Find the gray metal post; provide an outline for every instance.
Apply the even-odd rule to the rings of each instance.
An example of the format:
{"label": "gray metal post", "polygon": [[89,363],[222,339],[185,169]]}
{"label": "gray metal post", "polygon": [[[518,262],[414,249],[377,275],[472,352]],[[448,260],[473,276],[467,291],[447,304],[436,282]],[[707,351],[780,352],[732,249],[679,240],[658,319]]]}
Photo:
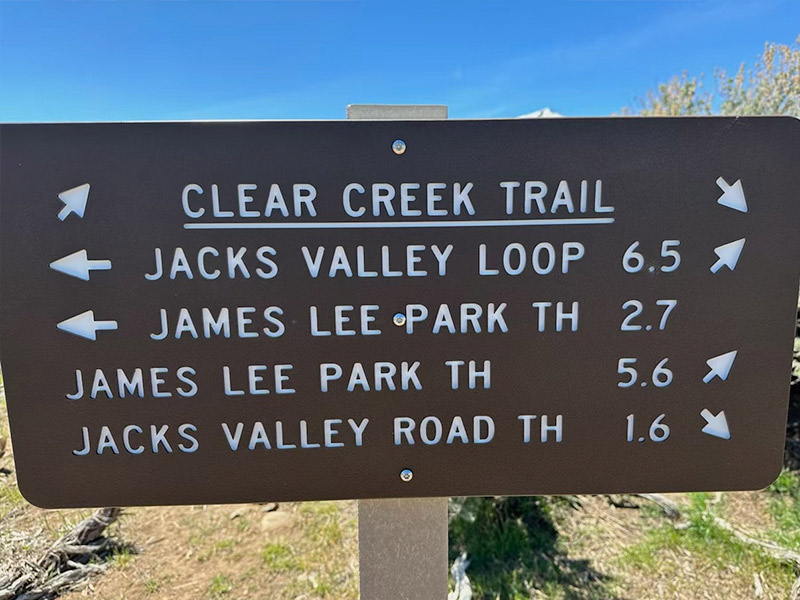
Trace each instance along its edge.
{"label": "gray metal post", "polygon": [[[360,595],[362,600],[445,600],[447,592],[448,556],[448,498],[423,498],[419,499],[393,499],[361,500],[358,504]],[[365,120],[435,120],[447,118],[447,106],[348,105],[346,118]]]}
{"label": "gray metal post", "polygon": [[448,498],[415,498],[411,499],[395,499],[361,500],[358,505],[360,588],[360,599],[367,600],[445,600],[447,596],[448,552]]}

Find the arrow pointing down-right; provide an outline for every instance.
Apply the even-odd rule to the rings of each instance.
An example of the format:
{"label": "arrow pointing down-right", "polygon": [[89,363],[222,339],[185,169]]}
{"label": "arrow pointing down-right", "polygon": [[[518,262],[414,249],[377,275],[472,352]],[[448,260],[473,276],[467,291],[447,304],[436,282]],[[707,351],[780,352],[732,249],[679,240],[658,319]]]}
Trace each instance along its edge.
{"label": "arrow pointing down-right", "polygon": [[707,409],[704,409],[700,414],[705,419],[706,423],[701,432],[723,439],[730,439],[731,437],[724,410],[715,415]]}
{"label": "arrow pointing down-right", "polygon": [[724,193],[719,197],[717,201],[720,205],[733,209],[737,211],[747,213],[748,207],[742,186],[741,180],[737,180],[732,184],[728,184],[724,178],[720,177],[716,180],[717,185]]}

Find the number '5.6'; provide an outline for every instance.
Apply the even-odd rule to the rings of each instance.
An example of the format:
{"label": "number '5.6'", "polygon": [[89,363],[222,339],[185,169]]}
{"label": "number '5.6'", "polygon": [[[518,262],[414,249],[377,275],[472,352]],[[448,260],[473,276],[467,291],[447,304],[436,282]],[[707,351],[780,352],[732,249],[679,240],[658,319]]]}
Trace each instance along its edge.
{"label": "number '5.6'", "polygon": [[[628,388],[633,386],[639,379],[639,373],[635,367],[637,360],[636,358],[620,358],[618,362],[618,372],[624,379],[618,382],[618,386],[622,388]],[[655,367],[650,375],[650,380],[655,387],[660,388],[666,387],[672,383],[673,379],[673,372],[666,366],[669,358],[663,358]],[[642,386],[647,384],[643,381]]]}
{"label": "number '5.6'", "polygon": [[[661,250],[660,254],[661,258],[665,259],[664,263],[660,265],[659,270],[666,273],[677,270],[681,262],[681,256],[676,248],[680,245],[680,241],[676,240],[664,240],[661,245]],[[645,258],[640,252],[636,252],[641,242],[637,241],[629,246],[625,252],[622,259],[622,265],[625,271],[629,273],[636,273],[641,271],[645,265]],[[656,270],[656,266],[651,266],[648,271],[652,272]]]}

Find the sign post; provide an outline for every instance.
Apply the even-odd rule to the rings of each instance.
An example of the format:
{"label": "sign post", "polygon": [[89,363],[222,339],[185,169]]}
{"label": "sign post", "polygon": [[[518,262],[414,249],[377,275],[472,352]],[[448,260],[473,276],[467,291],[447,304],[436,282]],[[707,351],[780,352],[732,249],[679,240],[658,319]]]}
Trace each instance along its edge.
{"label": "sign post", "polygon": [[359,498],[364,597],[437,597],[446,591],[446,496],[754,490],[768,485],[781,470],[800,267],[800,122],[790,118],[625,118],[518,120],[435,120],[353,107],[369,121],[0,124],[0,349],[19,486],[26,499],[42,507],[196,504]]}
{"label": "sign post", "polygon": [[[391,597],[400,600],[429,600],[447,597],[448,575],[448,498],[376,499],[358,500],[358,513],[360,594],[361,600],[384,600]],[[350,105],[347,110],[347,119],[383,120],[402,119],[435,120],[447,118],[447,109],[443,106],[390,106]],[[404,476],[413,478],[413,471],[409,470]]]}

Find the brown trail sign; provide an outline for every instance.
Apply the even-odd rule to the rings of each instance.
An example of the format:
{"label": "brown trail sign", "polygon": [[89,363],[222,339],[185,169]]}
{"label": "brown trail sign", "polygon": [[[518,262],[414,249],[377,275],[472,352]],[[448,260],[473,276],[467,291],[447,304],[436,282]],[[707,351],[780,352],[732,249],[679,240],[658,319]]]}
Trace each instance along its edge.
{"label": "brown trail sign", "polygon": [[780,470],[800,261],[800,126],[790,118],[606,119],[405,122],[267,122],[4,125],[0,128],[0,343],[20,489],[34,504],[49,507],[405,497],[746,489],[766,486]]}

